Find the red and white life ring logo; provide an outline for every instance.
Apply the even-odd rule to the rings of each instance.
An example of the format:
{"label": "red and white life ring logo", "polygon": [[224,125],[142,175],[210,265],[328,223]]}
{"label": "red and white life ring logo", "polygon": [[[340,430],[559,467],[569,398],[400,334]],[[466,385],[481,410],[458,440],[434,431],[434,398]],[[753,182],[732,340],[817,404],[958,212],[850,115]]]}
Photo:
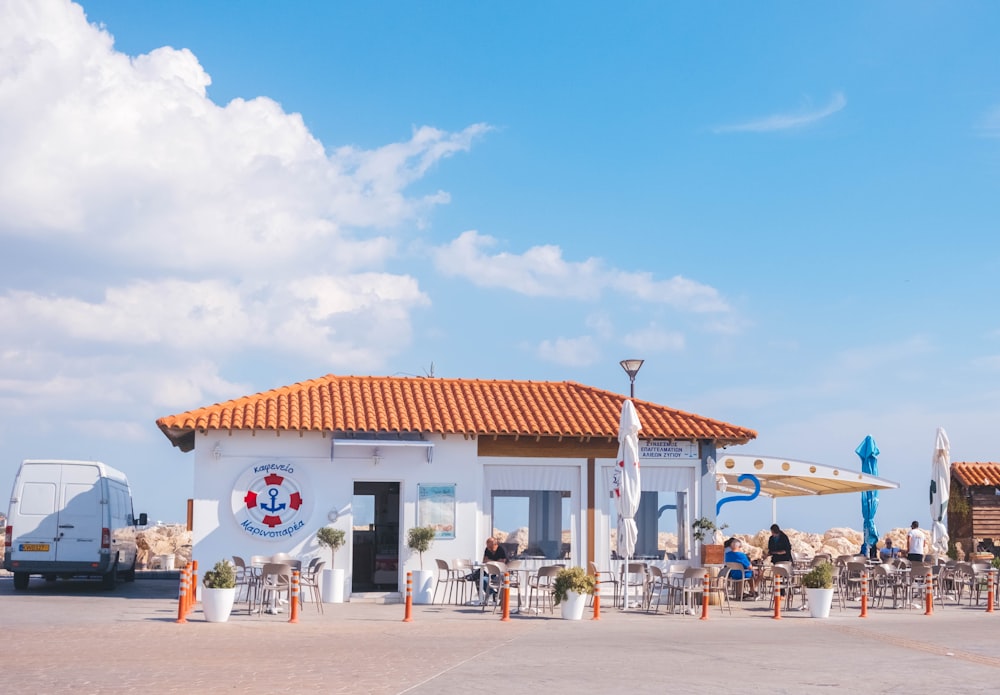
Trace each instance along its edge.
{"label": "red and white life ring logo", "polygon": [[286,539],[294,535],[305,527],[308,511],[312,506],[303,495],[304,482],[291,463],[270,461],[256,464],[246,471],[233,489],[232,500],[233,511],[237,522],[244,531],[255,537],[270,540]]}

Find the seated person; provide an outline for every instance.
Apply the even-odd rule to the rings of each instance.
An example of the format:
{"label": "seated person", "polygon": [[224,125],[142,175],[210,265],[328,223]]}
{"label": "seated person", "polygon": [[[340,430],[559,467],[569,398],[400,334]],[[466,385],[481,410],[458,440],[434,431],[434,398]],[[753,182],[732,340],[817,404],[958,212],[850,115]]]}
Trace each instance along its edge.
{"label": "seated person", "polygon": [[[483,562],[494,562],[507,563],[507,556],[505,550],[497,541],[493,536],[486,539],[486,545],[483,557]],[[489,589],[490,593],[489,597],[495,599],[496,591],[489,587],[489,576],[484,573],[482,575],[482,588],[484,592]]]}
{"label": "seated person", "polygon": [[887,562],[899,556],[899,549],[894,547],[892,541],[888,538],[886,538],[884,547],[879,552],[880,557],[883,562]]}
{"label": "seated person", "polygon": [[724,557],[724,561],[728,563],[731,562],[739,564],[745,569],[741,570],[730,570],[730,577],[738,579],[745,579],[749,580],[750,588],[750,592],[746,595],[750,597],[757,597],[757,583],[758,579],[752,568],[752,564],[746,553],[742,551],[742,542],[738,539],[733,538],[727,541],[729,547],[726,551]]}

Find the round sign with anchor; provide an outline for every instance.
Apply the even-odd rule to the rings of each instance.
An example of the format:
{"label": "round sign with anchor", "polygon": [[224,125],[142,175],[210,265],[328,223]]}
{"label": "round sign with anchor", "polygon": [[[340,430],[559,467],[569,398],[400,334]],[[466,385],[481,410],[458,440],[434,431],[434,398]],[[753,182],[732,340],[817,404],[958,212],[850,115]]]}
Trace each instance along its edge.
{"label": "round sign with anchor", "polygon": [[296,472],[294,464],[286,461],[267,461],[257,463],[248,468],[234,486],[231,502],[234,515],[239,526],[247,533],[257,538],[268,540],[283,540],[292,537],[305,528],[312,501],[302,491],[308,489],[302,475]]}

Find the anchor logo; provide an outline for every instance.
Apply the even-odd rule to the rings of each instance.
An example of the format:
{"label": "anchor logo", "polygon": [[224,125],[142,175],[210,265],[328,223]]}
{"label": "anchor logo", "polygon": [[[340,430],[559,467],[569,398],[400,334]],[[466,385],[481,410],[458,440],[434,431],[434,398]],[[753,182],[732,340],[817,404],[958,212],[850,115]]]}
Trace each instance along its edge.
{"label": "anchor logo", "polygon": [[[251,511],[257,508],[267,513],[258,521],[271,528],[287,523],[277,513],[287,510],[297,512],[302,504],[301,493],[294,487],[294,482],[274,473],[265,476],[256,482],[263,482],[267,489],[267,495],[271,501],[259,501],[257,492],[252,489],[247,490],[244,500],[247,510]],[[286,487],[294,491],[289,494],[287,503],[277,501],[282,489]]]}
{"label": "anchor logo", "polygon": [[286,508],[286,503],[277,504],[276,499],[279,493],[278,488],[269,488],[268,493],[271,499],[271,503],[269,506],[262,503],[258,506],[266,511],[273,513],[280,511]]}

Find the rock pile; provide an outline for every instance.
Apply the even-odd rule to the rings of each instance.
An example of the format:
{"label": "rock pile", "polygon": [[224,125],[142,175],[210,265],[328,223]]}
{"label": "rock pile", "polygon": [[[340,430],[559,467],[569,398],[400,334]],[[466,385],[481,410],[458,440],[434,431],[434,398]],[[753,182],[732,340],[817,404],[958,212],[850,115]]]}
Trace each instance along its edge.
{"label": "rock pile", "polygon": [[192,543],[191,532],[182,524],[152,526],[136,532],[136,540],[138,548],[137,565],[139,569],[159,569],[170,563],[165,558],[172,558],[173,565],[176,569],[182,567],[191,559],[192,551]]}

